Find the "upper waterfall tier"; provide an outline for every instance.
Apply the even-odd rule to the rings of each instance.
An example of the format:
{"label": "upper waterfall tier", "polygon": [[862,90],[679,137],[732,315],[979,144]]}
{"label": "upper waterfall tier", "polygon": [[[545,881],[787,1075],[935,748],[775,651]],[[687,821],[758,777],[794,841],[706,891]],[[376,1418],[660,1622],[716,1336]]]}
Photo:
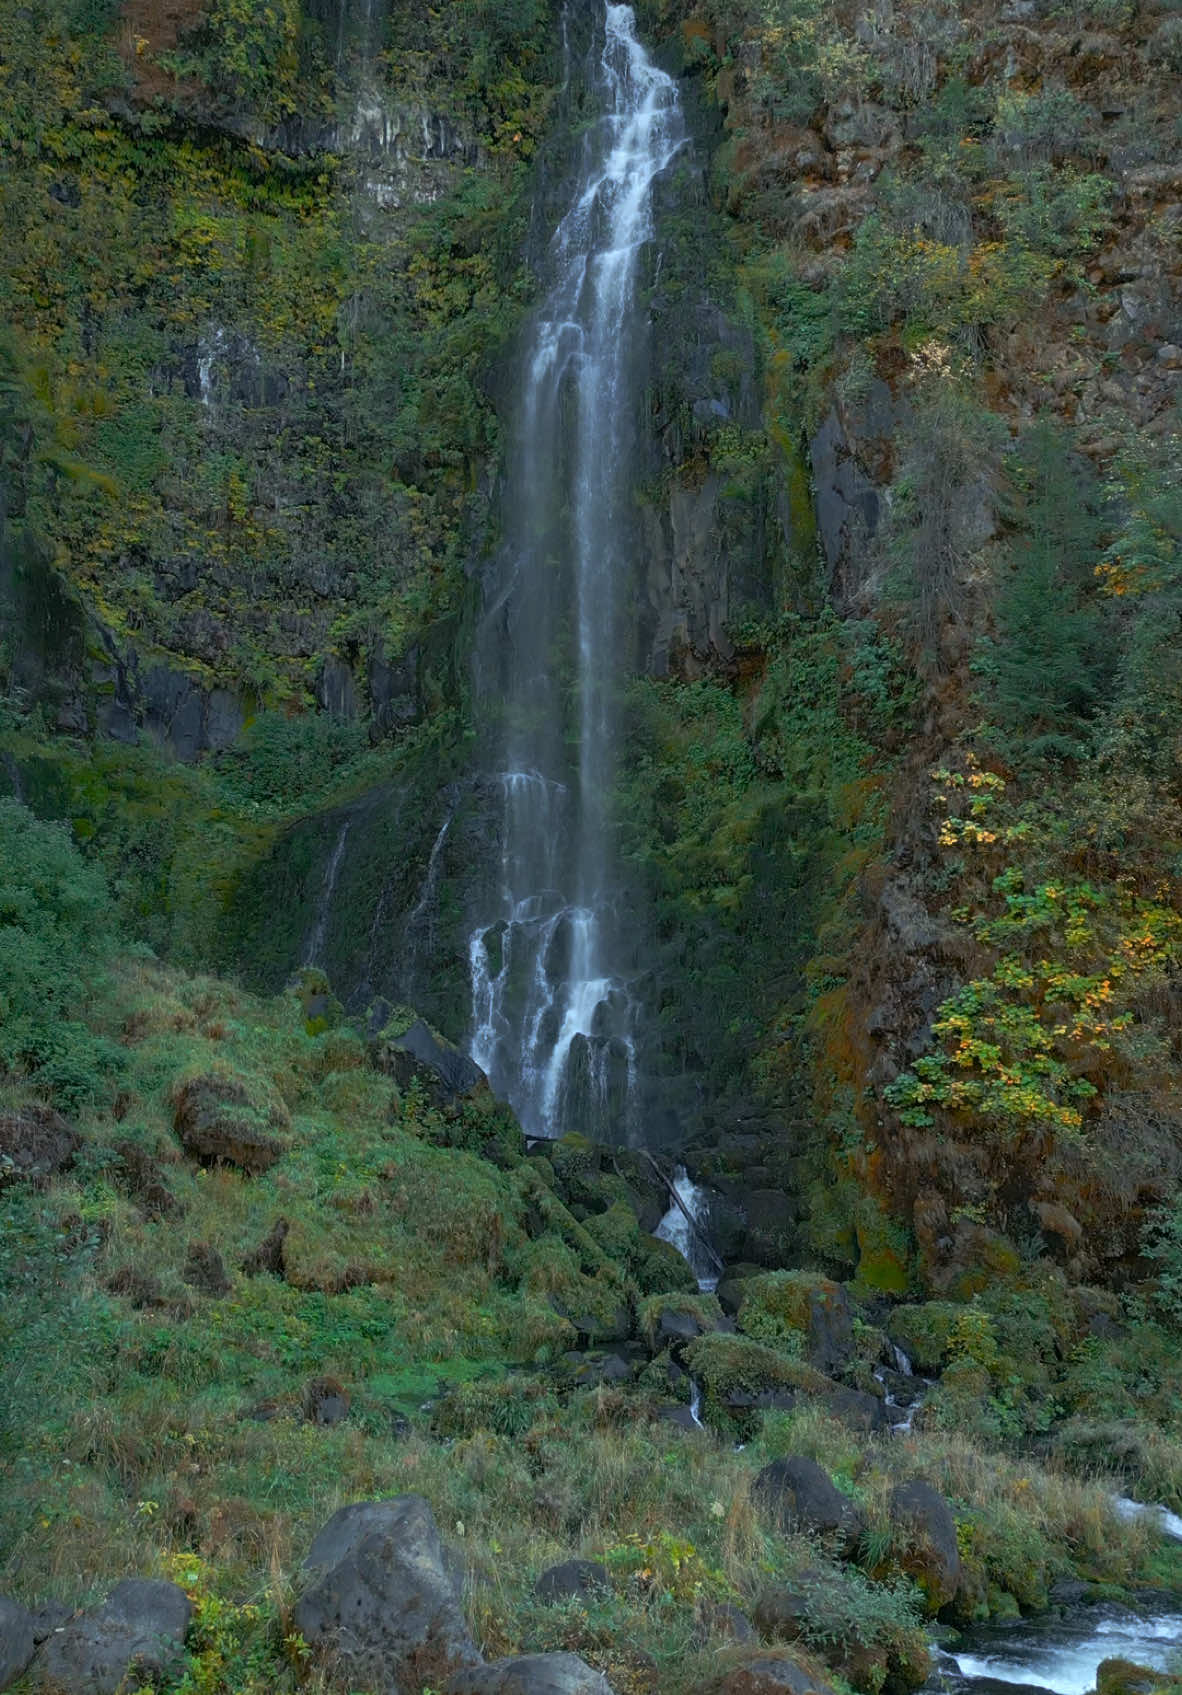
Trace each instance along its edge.
{"label": "upper waterfall tier", "polygon": [[607,4],[583,72],[598,113],[583,133],[564,214],[549,244],[549,291],[526,336],[521,365],[519,410],[506,494],[506,546],[490,568],[484,621],[477,645],[476,687],[482,718],[489,729],[489,767],[501,789],[499,877],[470,940],[475,1057],[533,1134],[554,1135],[573,1127],[616,1138],[634,1132],[636,1001],[629,988],[627,895],[613,843],[611,808],[619,745],[618,693],[627,674],[628,624],[638,552],[629,483],[646,324],[638,296],[639,257],[653,235],[652,187],[685,142],[676,86],[638,43],[631,6]]}

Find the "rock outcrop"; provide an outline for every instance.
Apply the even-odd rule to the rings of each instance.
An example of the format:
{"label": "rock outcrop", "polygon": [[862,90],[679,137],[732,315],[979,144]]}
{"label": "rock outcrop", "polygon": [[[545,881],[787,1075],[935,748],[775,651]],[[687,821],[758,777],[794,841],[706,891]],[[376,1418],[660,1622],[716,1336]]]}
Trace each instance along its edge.
{"label": "rock outcrop", "polygon": [[294,1610],[295,1626],[333,1672],[358,1685],[372,1684],[382,1689],[445,1685],[450,1677],[481,1665],[481,1657],[471,1638],[446,1563],[437,1525],[427,1501],[416,1494],[381,1501],[356,1503],[338,1510],[314,1539],[303,1566],[306,1587]]}
{"label": "rock outcrop", "polygon": [[184,1639],[192,1613],[191,1603],[179,1586],[162,1580],[130,1579],[119,1583],[100,1607],[77,1617],[50,1635],[36,1658],[34,1675],[38,1687],[55,1695],[118,1695],[133,1679],[135,1684],[151,1684],[176,1674],[182,1660]]}
{"label": "rock outcrop", "polygon": [[33,1657],[35,1642],[33,1617],[23,1606],[7,1597],[0,1597],[0,1691],[8,1688],[24,1671]]}

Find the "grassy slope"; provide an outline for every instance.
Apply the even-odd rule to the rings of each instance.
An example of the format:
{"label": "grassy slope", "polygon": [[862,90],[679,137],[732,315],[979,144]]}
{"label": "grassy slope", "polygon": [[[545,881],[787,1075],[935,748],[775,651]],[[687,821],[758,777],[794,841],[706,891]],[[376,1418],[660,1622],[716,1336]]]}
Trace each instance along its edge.
{"label": "grassy slope", "polygon": [[[0,1510],[3,1586],[29,1599],[51,1593],[82,1601],[124,1573],[174,1572],[202,1598],[189,1688],[217,1691],[294,1687],[302,1678],[299,1643],[285,1638],[291,1578],[315,1527],[345,1500],[421,1489],[470,1565],[469,1614],[488,1652],[573,1646],[610,1670],[621,1690],[690,1689],[718,1664],[718,1640],[700,1657],[693,1641],[699,1600],[752,1602],[761,1586],[818,1561],[815,1547],[767,1533],[748,1496],[758,1466],[784,1452],[814,1453],[866,1507],[870,1526],[858,1568],[831,1565],[808,1629],[812,1647],[841,1666],[849,1637],[876,1648],[878,1665],[914,1663],[918,1608],[896,1562],[903,1551],[885,1513],[888,1479],[921,1473],[949,1492],[980,1609],[1040,1604],[1054,1578],[1074,1573],[1113,1584],[1169,1578],[1146,1531],[1117,1524],[1102,1489],[976,1449],[954,1434],[868,1442],[812,1410],[770,1416],[746,1450],[646,1421],[644,1390],[570,1393],[540,1368],[574,1339],[548,1298],[589,1302],[630,1286],[598,1263],[570,1214],[552,1198],[549,1229],[528,1218],[536,1171],[513,1156],[489,1107],[452,1122],[369,1067],[359,1040],[340,1026],[309,1035],[298,995],[267,1002],[141,959],[115,962],[90,1020],[125,1056],[117,1091],[80,1115],[86,1142],[73,1171],[43,1190],[13,1183],[2,1192],[6,1388],[2,1442],[10,1479]],[[177,1084],[212,1072],[236,1076],[289,1151],[261,1177],[192,1165],[172,1131]],[[529,1590],[545,1564],[578,1553],[608,1561],[613,1595],[591,1608],[540,1609]],[[156,1218],[133,1180],[124,1141],[150,1153],[179,1210]],[[309,1380],[336,1377],[352,1402],[347,1421],[326,1429],[304,1416]],[[192,1243],[216,1247],[232,1283],[224,1297],[202,1295],[184,1281]],[[280,1214],[289,1221],[284,1278],[238,1269]],[[485,1139],[499,1163],[442,1142]],[[868,1672],[845,1666],[860,1687]]]}

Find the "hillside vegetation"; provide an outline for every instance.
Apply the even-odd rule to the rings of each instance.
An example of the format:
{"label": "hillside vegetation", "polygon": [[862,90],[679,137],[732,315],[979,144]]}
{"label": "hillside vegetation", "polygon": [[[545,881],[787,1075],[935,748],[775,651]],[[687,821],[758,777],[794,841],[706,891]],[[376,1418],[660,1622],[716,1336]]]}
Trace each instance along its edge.
{"label": "hillside vegetation", "polygon": [[[638,508],[659,512],[706,489],[727,521],[717,553],[756,553],[768,581],[632,683],[613,823],[652,945],[646,1056],[678,1130],[677,1155],[712,1193],[714,1241],[727,1265],[716,1296],[654,1232],[669,1196],[649,1161],[575,1138],[529,1149],[508,1110],[462,1076],[464,1033],[300,962],[330,894],[328,862],[350,819],[370,830],[366,910],[347,916],[374,956],[386,901],[436,902],[414,946],[438,945],[429,1011],[455,1006],[467,957],[454,944],[480,826],[465,815],[478,566],[497,544],[514,341],[531,299],[560,171],[563,19],[544,0],[37,0],[0,9],[0,1588],[28,1606],[95,1602],[134,1575],[178,1582],[195,1606],[182,1661],[139,1695],[247,1695],[335,1686],[330,1657],[296,1625],[301,1560],[339,1506],[421,1493],[432,1506],[474,1643],[490,1658],[569,1650],[609,1677],[615,1691],[743,1693],[760,1654],[792,1654],[809,1687],[896,1695],[924,1681],[926,1631],[1182,1585],[1182,1565],[1148,1519],[1121,1517],[1114,1493],[1182,1510],[1182,18],[1170,0],[643,0],[641,26],[683,85],[697,199],[662,208],[646,290],[667,341],[648,398],[661,472],[634,491]],[[818,1462],[840,1498],[831,1523],[790,1520],[769,1495],[765,1469],[786,1459]],[[753,405],[700,411],[690,401],[704,318],[685,279],[714,290],[726,330],[707,373],[722,393],[751,390]],[[908,1432],[891,1433],[884,1395],[906,1394],[897,1348],[928,1382]],[[603,1567],[602,1581],[552,1600],[535,1584],[576,1557]],[[938,1535],[906,1509],[906,1486],[927,1483],[951,1516]]]}

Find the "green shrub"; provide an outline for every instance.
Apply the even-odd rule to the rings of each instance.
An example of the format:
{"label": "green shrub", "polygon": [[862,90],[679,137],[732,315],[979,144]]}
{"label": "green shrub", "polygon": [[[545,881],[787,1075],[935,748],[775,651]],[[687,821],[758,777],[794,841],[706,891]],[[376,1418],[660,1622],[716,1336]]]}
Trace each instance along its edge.
{"label": "green shrub", "polygon": [[103,1093],[123,1062],[119,1048],[94,1033],[74,1016],[102,986],[114,944],[113,912],[102,870],[84,861],[63,826],[39,822],[23,803],[0,799],[0,1074],[36,1079],[70,1109]]}

